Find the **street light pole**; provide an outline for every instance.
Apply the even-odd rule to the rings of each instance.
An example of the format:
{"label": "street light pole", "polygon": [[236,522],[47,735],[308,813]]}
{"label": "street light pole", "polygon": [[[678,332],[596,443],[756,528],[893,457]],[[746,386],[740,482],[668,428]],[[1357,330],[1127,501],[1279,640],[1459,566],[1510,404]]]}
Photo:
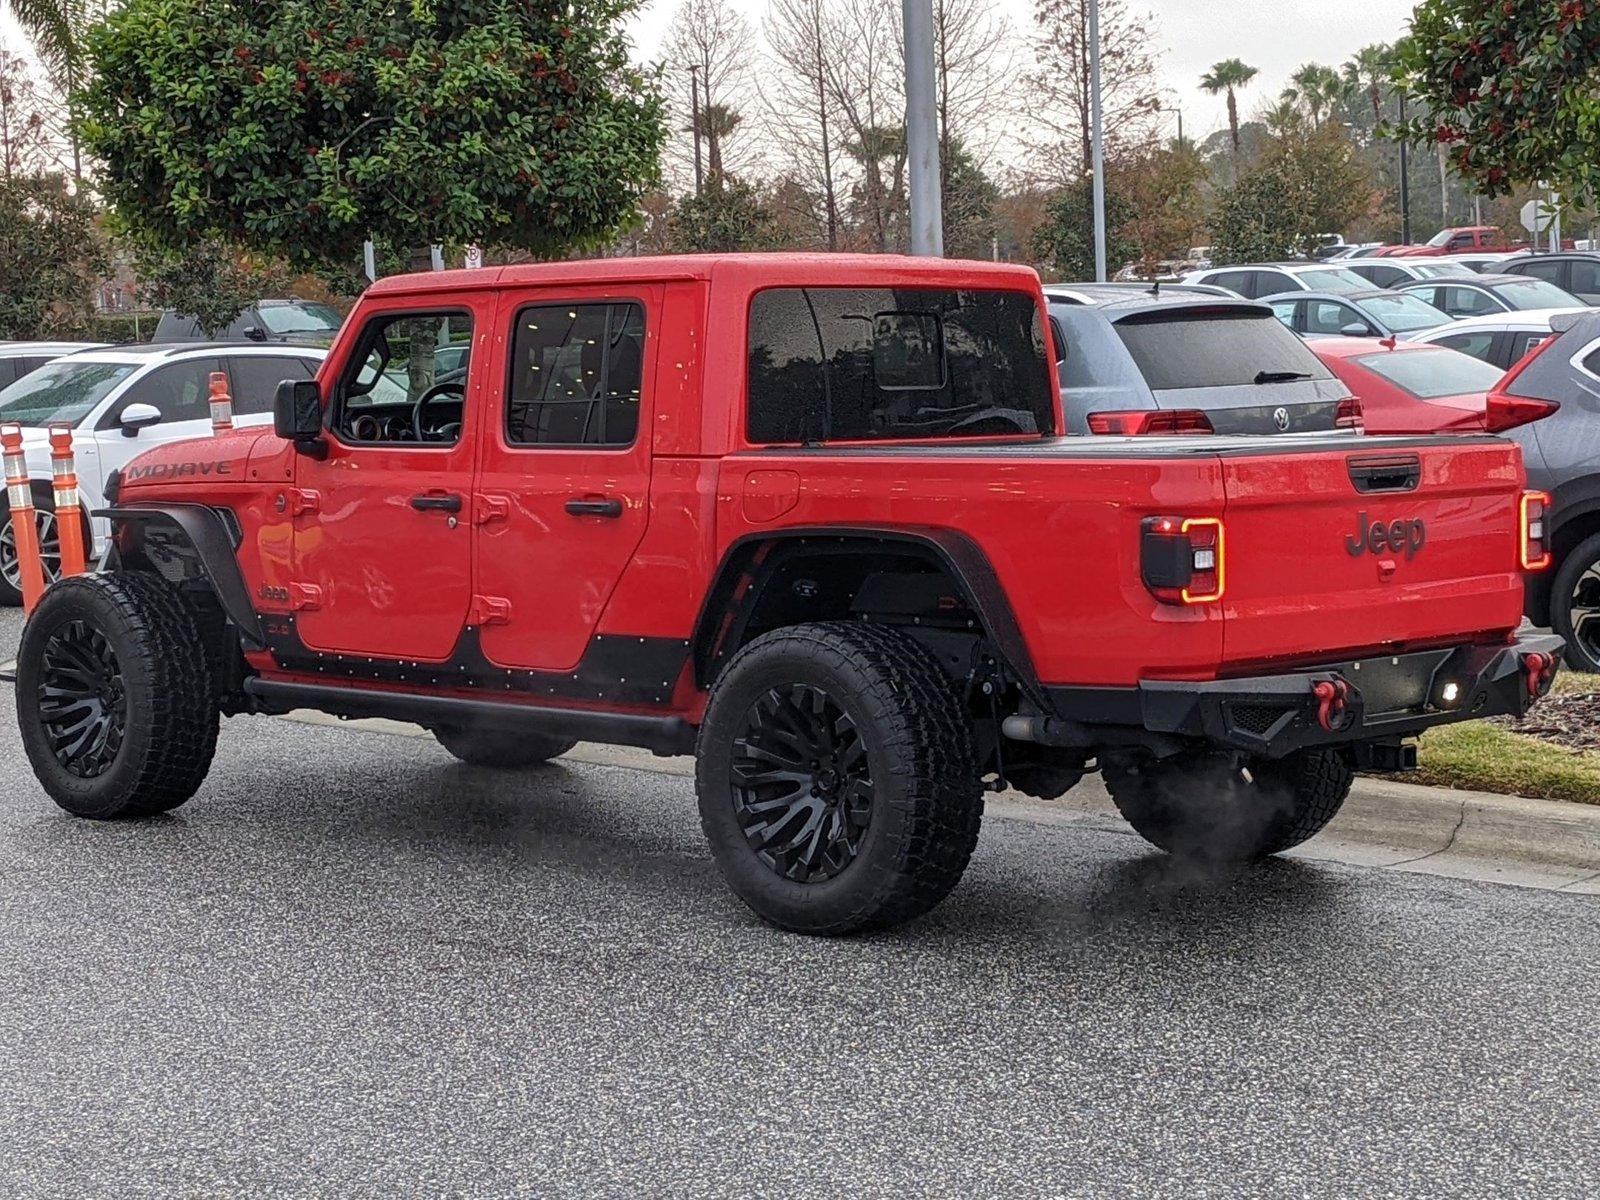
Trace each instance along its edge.
{"label": "street light pole", "polygon": [[691,76],[691,92],[692,114],[691,130],[693,139],[696,188],[696,196],[700,195],[703,189],[704,178],[702,160],[701,137],[701,126],[698,76],[699,64],[691,64],[689,68]]}
{"label": "street light pole", "polygon": [[[1399,180],[1401,215],[1401,243],[1409,245],[1411,242],[1408,165],[1408,139],[1401,137],[1399,149]],[[1402,91],[1399,95],[1399,120],[1403,129],[1406,121],[1406,95]]]}
{"label": "street light pole", "polygon": [[943,256],[942,198],[936,86],[932,0],[902,0],[906,67],[906,130],[910,185],[911,253],[937,257]]}
{"label": "street light pole", "polygon": [[1107,251],[1103,139],[1101,100],[1099,26],[1099,0],[1088,0],[1088,31],[1090,66],[1091,114],[1091,159],[1096,281],[1105,282],[1107,278]]}

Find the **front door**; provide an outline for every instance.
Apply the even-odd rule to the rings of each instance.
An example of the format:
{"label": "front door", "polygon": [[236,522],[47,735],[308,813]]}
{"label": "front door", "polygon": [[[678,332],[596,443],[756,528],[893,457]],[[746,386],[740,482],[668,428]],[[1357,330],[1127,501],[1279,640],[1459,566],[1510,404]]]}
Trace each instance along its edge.
{"label": "front door", "polygon": [[471,593],[470,497],[472,488],[474,428],[491,305],[485,301],[481,312],[468,305],[379,313],[369,316],[347,356],[323,377],[328,416],[325,458],[297,455],[295,487],[287,499],[296,511],[294,580],[290,599],[300,640],[313,650],[347,656],[438,662],[450,658],[463,630]]}
{"label": "front door", "polygon": [[488,661],[505,667],[570,672],[579,665],[617,584],[644,535],[649,516],[650,415],[662,287],[632,287],[621,293],[595,288],[533,289],[507,294],[497,319],[510,360],[494,384],[495,400],[486,406],[477,508],[480,645]]}

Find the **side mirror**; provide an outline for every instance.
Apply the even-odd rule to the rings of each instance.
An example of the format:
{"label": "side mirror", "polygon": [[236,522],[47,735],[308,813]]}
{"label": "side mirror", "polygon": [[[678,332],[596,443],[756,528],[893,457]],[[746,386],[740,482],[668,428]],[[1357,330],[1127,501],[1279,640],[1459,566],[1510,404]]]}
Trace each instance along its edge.
{"label": "side mirror", "polygon": [[142,429],[159,424],[162,420],[162,413],[152,404],[134,402],[125,407],[117,419],[124,437],[135,438]]}
{"label": "side mirror", "polygon": [[261,327],[252,325],[245,328],[242,334],[246,339],[257,342],[266,342],[268,338],[267,334]]}
{"label": "side mirror", "polygon": [[284,380],[278,385],[274,406],[274,428],[279,437],[302,446],[321,442],[323,414],[320,391],[315,380]]}
{"label": "side mirror", "polygon": [[1348,337],[1360,337],[1372,335],[1374,331],[1364,323],[1358,322],[1352,322],[1341,327],[1340,334]]}

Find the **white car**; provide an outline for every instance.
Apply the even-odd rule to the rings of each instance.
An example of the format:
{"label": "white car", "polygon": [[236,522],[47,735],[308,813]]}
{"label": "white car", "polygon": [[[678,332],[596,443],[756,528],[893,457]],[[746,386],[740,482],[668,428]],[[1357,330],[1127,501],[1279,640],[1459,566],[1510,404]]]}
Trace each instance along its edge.
{"label": "white car", "polygon": [[1552,333],[1552,319],[1561,315],[1589,311],[1581,308],[1552,308],[1494,313],[1461,319],[1412,338],[1414,342],[1446,346],[1491,364],[1506,371]]}
{"label": "white car", "polygon": [[1362,292],[1370,290],[1372,283],[1345,269],[1343,264],[1327,264],[1319,262],[1234,265],[1191,272],[1180,281],[1185,284],[1202,284],[1224,288],[1237,295],[1251,299],[1293,291]]}
{"label": "white car", "polygon": [[0,341],[0,388],[7,386],[37,369],[58,358],[86,350],[102,348],[106,343],[27,341]]}
{"label": "white car", "polygon": [[1369,281],[1372,287],[1388,289],[1416,281],[1438,277],[1457,276],[1468,272],[1461,265],[1441,259],[1423,259],[1373,258],[1341,263],[1339,265]]}
{"label": "white car", "polygon": [[[0,424],[21,424],[47,572],[53,579],[59,568],[59,543],[54,523],[48,426],[73,425],[76,467],[85,514],[104,506],[102,487],[106,476],[153,446],[184,439],[210,436],[209,375],[216,370],[229,374],[236,426],[269,425],[278,382],[313,377],[326,352],[313,347],[173,343],[96,349],[58,358],[0,390]],[[8,509],[0,504],[0,605],[20,603],[20,574]],[[109,533],[109,522],[96,518],[90,522],[94,554],[99,554]]]}

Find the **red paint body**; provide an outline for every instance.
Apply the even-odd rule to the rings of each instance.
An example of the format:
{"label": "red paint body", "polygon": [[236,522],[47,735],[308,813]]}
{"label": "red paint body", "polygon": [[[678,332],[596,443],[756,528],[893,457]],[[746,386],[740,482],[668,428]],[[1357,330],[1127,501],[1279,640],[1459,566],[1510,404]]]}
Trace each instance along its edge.
{"label": "red paint body", "polygon": [[[754,292],[772,286],[1010,289],[1026,292],[1044,312],[1036,275],[1019,267],[882,257],[777,255],[576,262],[384,279],[354,309],[319,378],[325,393],[346,368],[364,322],[377,313],[471,309],[475,328],[461,442],[454,446],[331,446],[322,462],[263,431],[236,432],[204,443],[203,455],[226,471],[126,482],[122,503],[171,497],[232,508],[243,527],[239,563],[263,618],[292,612],[309,646],[388,660],[443,661],[471,622],[492,665],[570,672],[595,635],[689,640],[722,560],[740,539],[798,528],[870,527],[959,531],[983,552],[1011,607],[1039,680],[1048,685],[1132,685],[1143,679],[1203,680],[1368,651],[1506,640],[1522,618],[1517,506],[1524,475],[1517,449],[1496,439],[1317,440],[1016,437],[888,447],[756,447],[745,441],[746,317]],[[501,417],[511,324],[520,305],[589,299],[634,299],[647,310],[639,436],[632,448],[528,449],[506,445]],[[1158,602],[1140,578],[1140,521],[1149,516],[1222,517],[1227,524],[1227,593],[1220,603],[1187,608]],[[1428,546],[1412,560],[1351,556],[1345,543],[1364,512],[1373,521],[1426,519]],[[1384,452],[1418,456],[1423,480],[1411,494],[1367,497],[1355,493],[1347,460]],[[409,498],[435,490],[468,496],[458,524],[410,508]],[[621,500],[621,518],[572,517],[563,503],[588,495]],[[673,695],[673,710],[697,722],[705,701],[686,666]],[[199,442],[152,450],[137,465],[195,460]],[[250,662],[267,679],[316,679],[285,671],[264,651]]]}
{"label": "red paint body", "polygon": [[1485,429],[1486,392],[1474,392],[1424,399],[1413,395],[1364,365],[1361,359],[1381,354],[1459,354],[1450,348],[1383,339],[1342,337],[1311,339],[1307,344],[1320,360],[1361,401],[1364,426],[1369,434],[1469,432],[1481,432]]}

